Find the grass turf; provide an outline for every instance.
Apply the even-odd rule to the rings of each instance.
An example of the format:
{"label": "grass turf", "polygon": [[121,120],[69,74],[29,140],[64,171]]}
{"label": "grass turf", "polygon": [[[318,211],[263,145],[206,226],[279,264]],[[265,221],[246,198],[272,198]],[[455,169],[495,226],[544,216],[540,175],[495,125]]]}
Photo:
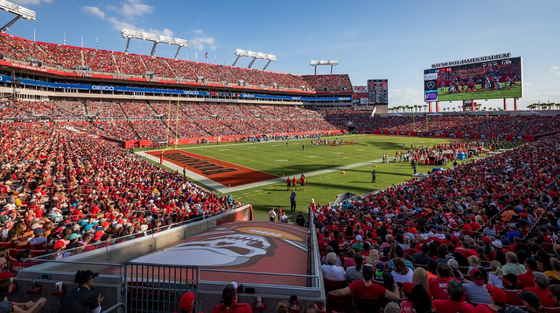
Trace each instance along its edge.
{"label": "grass turf", "polygon": [[503,91],[498,90],[492,91],[481,91],[481,85],[477,83],[477,92],[464,92],[458,93],[448,94],[449,87],[445,87],[445,91],[441,93],[438,88],[438,101],[447,101],[470,100],[491,99],[514,98],[521,98],[522,94],[522,89],[519,81],[517,86],[510,89],[503,87]]}
{"label": "grass turf", "polygon": [[[346,142],[353,140],[357,144],[334,146],[311,146],[311,139],[291,140],[288,145],[283,141],[256,143],[230,143],[182,146],[177,147],[190,152],[215,158],[281,176],[298,178],[297,197],[297,210],[305,210],[313,197],[316,203],[323,204],[334,201],[337,195],[346,192],[364,194],[409,180],[413,172],[409,163],[394,163],[384,164],[380,162],[383,153],[388,153],[391,158],[395,156],[396,150],[401,151],[403,142],[408,150],[411,144],[416,146],[431,145],[451,141],[449,139],[361,135],[338,136]],[[230,193],[239,201],[253,204],[255,220],[268,220],[267,212],[273,207],[281,207],[283,211],[290,211],[290,193],[287,189],[285,179],[281,182]],[[371,175],[374,165],[370,164],[344,169],[345,175],[340,169],[310,177],[309,172],[321,170],[330,170],[339,166],[345,166],[377,160],[377,183],[371,183]],[[302,172],[307,176],[307,187],[305,191],[300,191],[299,178]],[[418,165],[416,171],[425,173],[434,167],[427,165]],[[292,221],[295,214],[287,212]],[[325,137],[332,142],[336,137]],[[301,148],[305,143],[305,151]]]}

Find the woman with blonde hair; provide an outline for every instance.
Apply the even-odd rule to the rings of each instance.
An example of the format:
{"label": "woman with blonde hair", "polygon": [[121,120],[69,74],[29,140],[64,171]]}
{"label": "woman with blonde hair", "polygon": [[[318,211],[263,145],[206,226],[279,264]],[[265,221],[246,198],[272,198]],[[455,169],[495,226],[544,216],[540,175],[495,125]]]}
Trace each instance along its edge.
{"label": "woman with blonde hair", "polygon": [[276,313],[288,313],[290,310],[290,308],[287,302],[286,304],[286,301],[282,301],[277,304]]}
{"label": "woman with blonde hair", "polygon": [[367,259],[366,264],[370,264],[374,266],[375,267],[377,263],[378,263],[380,258],[379,252],[377,249],[373,249],[369,251],[371,252],[370,253]]}
{"label": "woman with blonde hair", "polygon": [[491,270],[489,272],[489,283],[498,288],[502,288],[503,290],[503,283],[502,279],[504,275],[504,273],[502,269],[502,266],[500,262],[496,260],[492,260],[490,263]]}
{"label": "woman with blonde hair", "polygon": [[470,255],[472,256],[469,256],[467,260],[468,260],[469,267],[468,272],[469,274],[472,269],[481,267],[481,259],[474,255]]}
{"label": "woman with blonde hair", "polygon": [[409,283],[403,283],[403,285],[402,289],[405,294],[411,294],[413,289],[415,285],[422,285],[429,295],[430,299],[432,296],[428,279],[428,274],[424,268],[419,267],[414,270],[412,277],[412,281]]}

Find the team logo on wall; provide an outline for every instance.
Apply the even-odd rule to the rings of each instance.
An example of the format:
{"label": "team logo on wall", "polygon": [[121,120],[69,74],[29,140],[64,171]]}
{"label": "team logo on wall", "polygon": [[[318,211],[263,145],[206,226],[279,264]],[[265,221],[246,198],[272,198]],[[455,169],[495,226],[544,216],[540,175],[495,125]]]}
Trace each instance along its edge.
{"label": "team logo on wall", "polygon": [[[216,234],[212,236],[182,244],[167,250],[167,252],[184,256],[189,254],[189,265],[210,266],[223,266],[250,265],[265,256],[270,256],[274,255],[274,248],[272,243],[264,236],[244,234],[233,234],[229,235],[221,234]],[[193,260],[192,256],[195,256]]]}
{"label": "team logo on wall", "polygon": [[245,267],[254,265],[264,258],[273,256],[277,253],[285,253],[286,249],[296,249],[307,253],[307,233],[290,225],[279,223],[239,222],[241,223],[229,223],[186,239],[176,246],[138,258],[135,262],[159,263],[213,267]]}

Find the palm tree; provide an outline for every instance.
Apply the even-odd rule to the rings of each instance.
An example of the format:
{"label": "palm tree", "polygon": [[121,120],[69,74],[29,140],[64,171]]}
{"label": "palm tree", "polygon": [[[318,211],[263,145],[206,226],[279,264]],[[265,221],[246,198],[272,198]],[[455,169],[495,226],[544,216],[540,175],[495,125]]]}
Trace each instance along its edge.
{"label": "palm tree", "polygon": [[[426,112],[428,107],[428,105],[426,104],[423,105],[424,111],[425,112]],[[560,102],[558,105],[560,106]]]}

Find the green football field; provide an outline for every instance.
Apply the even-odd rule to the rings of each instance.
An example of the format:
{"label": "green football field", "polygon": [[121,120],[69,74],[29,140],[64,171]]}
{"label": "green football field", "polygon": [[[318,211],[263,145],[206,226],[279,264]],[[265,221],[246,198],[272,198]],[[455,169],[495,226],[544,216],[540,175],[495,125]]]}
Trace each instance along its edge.
{"label": "green football field", "polygon": [[[311,139],[297,140],[290,140],[288,145],[283,141],[256,143],[224,143],[203,145],[179,146],[178,149],[222,160],[280,176],[294,176],[298,179],[297,196],[297,210],[306,210],[312,198],[319,204],[325,204],[335,200],[338,194],[349,192],[360,195],[411,179],[413,171],[409,163],[381,163],[382,153],[388,153],[391,160],[397,151],[405,151],[402,147],[403,143],[408,148],[412,145],[418,146],[449,142],[450,139],[364,135],[345,135],[337,138],[346,142],[354,141],[355,145],[323,146],[312,146]],[[252,204],[255,212],[255,220],[268,220],[267,213],[271,207],[280,207],[284,210],[290,210],[290,193],[287,189],[285,179],[280,183],[275,183],[230,193],[239,201]],[[305,191],[299,191],[299,176],[304,172],[307,179],[307,187]],[[434,167],[427,165],[418,165],[416,171],[425,173]],[[371,173],[376,164],[377,183],[371,183]],[[326,173],[311,176],[312,172],[326,169]],[[364,162],[370,162],[366,165],[354,166]],[[336,137],[325,137],[332,142]],[[339,169],[341,166],[348,166],[352,168]],[[288,214],[292,220],[294,215]],[[301,148],[305,143],[305,150]]]}
{"label": "green football field", "polygon": [[445,87],[445,90],[442,94],[439,88],[438,91],[438,101],[450,101],[469,100],[486,99],[517,98],[522,98],[522,90],[520,81],[517,86],[510,89],[503,87],[503,91],[498,90],[492,91],[480,91],[481,85],[477,83],[477,92],[464,92],[460,93],[448,94],[449,87]]}

